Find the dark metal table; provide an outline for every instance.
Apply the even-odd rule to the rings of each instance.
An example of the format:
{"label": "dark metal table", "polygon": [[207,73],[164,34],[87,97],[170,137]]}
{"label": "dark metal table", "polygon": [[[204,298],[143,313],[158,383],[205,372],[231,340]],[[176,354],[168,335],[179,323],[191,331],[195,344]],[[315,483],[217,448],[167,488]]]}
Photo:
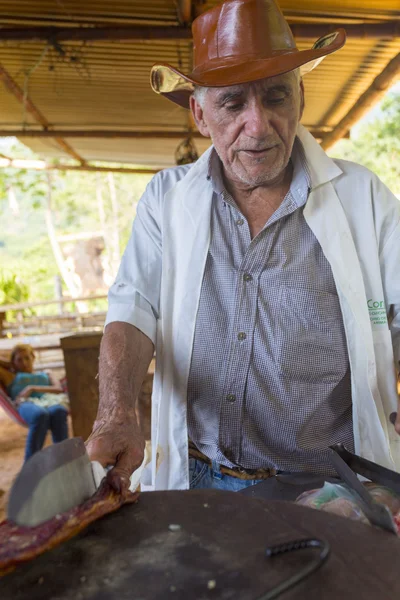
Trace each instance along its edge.
{"label": "dark metal table", "polygon": [[327,539],[332,547],[331,557],[322,568],[299,585],[281,596],[282,600],[319,599],[330,600],[393,600],[400,597],[400,540],[393,535],[365,525],[289,503],[252,499],[243,494],[205,490],[184,492],[164,492],[142,493],[138,505],[131,505],[93,524],[82,534],[24,566],[0,580],[0,599],[5,600],[224,600],[232,599],[255,600],[291,575],[310,558],[311,549],[270,559],[265,557],[265,549],[268,545],[311,536]]}

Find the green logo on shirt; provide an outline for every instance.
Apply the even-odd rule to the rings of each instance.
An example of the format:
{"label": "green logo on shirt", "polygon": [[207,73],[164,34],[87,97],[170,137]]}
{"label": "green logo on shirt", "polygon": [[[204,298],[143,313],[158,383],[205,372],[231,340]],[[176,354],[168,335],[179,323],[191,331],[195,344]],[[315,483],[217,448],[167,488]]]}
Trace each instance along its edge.
{"label": "green logo on shirt", "polygon": [[383,325],[387,324],[387,318],[386,309],[384,301],[380,301],[369,299],[367,302],[371,324],[374,325]]}

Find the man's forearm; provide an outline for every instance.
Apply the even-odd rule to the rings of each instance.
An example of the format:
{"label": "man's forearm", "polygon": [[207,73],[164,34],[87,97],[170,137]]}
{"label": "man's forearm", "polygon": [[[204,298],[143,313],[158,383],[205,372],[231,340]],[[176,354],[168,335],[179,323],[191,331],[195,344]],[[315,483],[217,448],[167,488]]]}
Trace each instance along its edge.
{"label": "man's forearm", "polygon": [[103,419],[119,413],[135,414],[135,405],[143,382],[153,356],[154,348],[153,344],[149,338],[135,327],[127,323],[119,322],[114,322],[107,325],[102,340],[100,354],[99,376],[100,398],[97,419]]}

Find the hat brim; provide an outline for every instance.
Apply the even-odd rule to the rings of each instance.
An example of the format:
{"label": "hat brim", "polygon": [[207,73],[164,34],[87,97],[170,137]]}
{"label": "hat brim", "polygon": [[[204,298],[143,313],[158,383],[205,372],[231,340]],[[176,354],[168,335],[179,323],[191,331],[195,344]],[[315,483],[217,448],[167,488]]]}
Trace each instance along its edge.
{"label": "hat brim", "polygon": [[340,29],[319,39],[311,49],[299,51],[288,51],[277,55],[271,58],[265,58],[254,60],[248,60],[238,63],[229,64],[226,60],[222,63],[216,60],[214,65],[209,64],[208,69],[203,71],[199,69],[187,75],[168,63],[159,63],[153,66],[151,73],[151,86],[155,92],[164,96],[175,103],[187,109],[189,108],[189,100],[195,86],[210,87],[224,87],[246,83],[280,75],[299,68],[302,76],[311,71],[328,55],[342,48],[346,40],[346,34],[344,29]]}

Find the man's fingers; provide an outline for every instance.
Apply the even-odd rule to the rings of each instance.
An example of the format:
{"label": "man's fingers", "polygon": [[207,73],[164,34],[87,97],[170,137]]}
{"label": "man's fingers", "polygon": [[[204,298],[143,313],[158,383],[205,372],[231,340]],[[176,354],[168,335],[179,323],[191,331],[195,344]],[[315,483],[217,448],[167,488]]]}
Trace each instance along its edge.
{"label": "man's fingers", "polygon": [[104,443],[100,440],[95,439],[91,440],[90,439],[85,443],[87,452],[91,461],[96,461],[100,463],[104,468],[113,465],[115,462],[115,458],[111,457],[108,451],[104,447]]}
{"label": "man's fingers", "polygon": [[106,475],[109,482],[116,491],[119,492],[123,491],[129,488],[130,482],[130,478],[133,472],[142,464],[144,456],[144,451],[141,452],[136,449],[132,450],[127,450],[119,454],[114,468]]}

